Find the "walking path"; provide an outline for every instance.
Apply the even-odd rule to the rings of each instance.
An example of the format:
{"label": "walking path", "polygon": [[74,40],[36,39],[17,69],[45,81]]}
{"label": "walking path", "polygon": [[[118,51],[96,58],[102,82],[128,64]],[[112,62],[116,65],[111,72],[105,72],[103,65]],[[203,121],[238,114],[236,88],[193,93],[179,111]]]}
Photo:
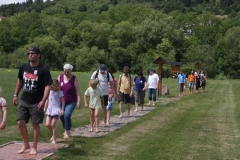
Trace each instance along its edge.
{"label": "walking path", "polygon": [[[135,120],[155,109],[155,107],[151,107],[145,106],[143,107],[143,111],[139,110],[137,112],[133,111],[135,110],[135,107],[131,109],[130,114],[132,116],[128,117],[127,115],[127,111],[126,110],[123,114],[123,117],[119,118],[119,116],[117,115],[111,117],[109,126],[104,126],[103,120],[99,122],[99,128],[100,132],[99,133],[93,132],[89,132],[90,126],[91,125],[87,125],[83,127],[74,128],[76,129],[73,131],[71,131],[71,136],[76,136],[93,137],[97,137],[105,135],[121,127],[126,125],[126,124]],[[140,110],[140,107],[139,108]]]}
{"label": "walking path", "polygon": [[[30,155],[28,154],[30,150],[30,149],[26,150],[23,154],[18,154],[16,153],[22,145],[22,142],[10,142],[8,143],[0,146],[0,160],[40,160],[44,158],[48,157],[54,154],[57,150],[58,149],[63,147],[66,145],[59,143],[55,144],[39,142],[38,145],[38,154],[36,155]],[[144,106],[143,111],[140,110],[137,112],[134,111],[135,107],[131,109],[131,115],[129,118],[127,115],[127,111],[123,112],[123,117],[121,118],[117,115],[111,117],[110,122],[111,122],[109,126],[105,127],[104,128],[103,121],[98,122],[100,123],[99,127],[100,133],[90,132],[89,133],[90,125],[87,125],[83,127],[80,127],[76,128],[72,131],[71,132],[71,136],[76,136],[93,137],[97,137],[105,135],[121,127],[126,125],[126,124],[135,120],[155,109],[155,107],[152,107]],[[59,139],[59,142],[63,140]],[[31,141],[30,146],[32,143]]]}

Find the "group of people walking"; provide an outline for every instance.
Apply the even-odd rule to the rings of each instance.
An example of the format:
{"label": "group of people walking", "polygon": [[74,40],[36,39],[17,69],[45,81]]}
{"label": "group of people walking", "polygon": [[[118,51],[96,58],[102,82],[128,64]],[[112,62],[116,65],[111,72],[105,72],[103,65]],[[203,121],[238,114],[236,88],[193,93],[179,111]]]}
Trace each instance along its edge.
{"label": "group of people walking", "polygon": [[[72,125],[71,117],[73,112],[76,107],[81,107],[81,95],[79,81],[76,76],[72,74],[73,67],[70,63],[63,66],[63,73],[59,75],[57,79],[53,79],[48,68],[44,65],[40,63],[41,56],[41,52],[39,48],[33,45],[27,52],[29,62],[20,66],[18,73],[18,78],[13,97],[13,104],[18,106],[17,113],[17,122],[20,134],[22,138],[23,142],[22,148],[16,152],[20,154],[30,149],[29,155],[33,155],[37,154],[37,148],[40,132],[40,124],[43,123],[45,113],[47,115],[45,124],[46,126],[52,134],[50,140],[52,143],[56,143],[56,124],[58,119],[60,119],[64,129],[63,138],[69,138]],[[146,89],[148,92],[148,97],[149,101],[148,105],[155,105],[159,78],[157,74],[150,68],[148,78],[144,77],[143,72],[139,71],[134,77],[130,74],[130,70],[128,66],[123,67],[123,73],[120,75],[118,80],[114,77],[113,73],[109,70],[105,64],[100,64],[99,69],[93,72],[90,78],[89,86],[84,93],[84,105],[86,108],[90,108],[90,132],[93,132],[95,126],[95,132],[99,133],[99,121],[98,114],[101,107],[103,111],[103,119],[104,126],[110,126],[110,114],[114,104],[117,100],[119,103],[120,118],[123,117],[123,104],[127,104],[127,116],[130,116],[130,103],[133,97],[135,101],[135,112],[138,112],[138,105],[141,104],[141,110],[143,110]],[[5,127],[7,115],[7,104],[5,99],[1,95],[1,88],[0,91],[0,130],[4,129]],[[28,130],[26,124],[31,121],[33,129],[33,143],[31,147],[30,146],[28,138]],[[21,90],[22,92],[20,99],[17,98]]]}
{"label": "group of people walking", "polygon": [[202,88],[202,91],[205,91],[206,82],[207,78],[206,75],[202,74],[204,73],[199,71],[198,72],[190,71],[192,72],[188,75],[188,79],[186,76],[181,70],[177,77],[179,86],[180,87],[179,92],[179,96],[183,96],[184,91],[186,87],[186,84],[188,84],[189,92],[191,94],[193,94],[194,87],[194,85],[197,93],[199,92],[199,88]]}

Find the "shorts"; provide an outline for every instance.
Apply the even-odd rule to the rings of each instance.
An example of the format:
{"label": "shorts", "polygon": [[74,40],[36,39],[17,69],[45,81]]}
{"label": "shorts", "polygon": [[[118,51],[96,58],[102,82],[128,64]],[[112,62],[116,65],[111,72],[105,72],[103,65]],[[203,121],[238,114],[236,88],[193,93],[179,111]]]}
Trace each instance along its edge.
{"label": "shorts", "polygon": [[43,123],[44,115],[44,110],[42,109],[38,110],[38,103],[33,104],[29,104],[21,100],[20,99],[19,104],[17,111],[17,121],[20,120],[25,120],[27,124],[29,120],[31,117],[31,122],[34,124],[39,124]]}
{"label": "shorts", "polygon": [[58,119],[60,117],[57,115],[52,115],[54,116],[48,115],[50,117],[54,119]]}
{"label": "shorts", "polygon": [[134,91],[134,94],[135,102],[139,102],[140,100],[140,104],[144,104],[145,92],[146,91],[141,91],[143,90],[139,91]]}
{"label": "shorts", "polygon": [[118,102],[123,102],[124,104],[132,102],[131,101],[131,99],[130,94],[125,94],[121,92],[119,92]]}
{"label": "shorts", "polygon": [[104,102],[105,108],[108,104],[108,95],[104,95],[103,98],[104,98]]}

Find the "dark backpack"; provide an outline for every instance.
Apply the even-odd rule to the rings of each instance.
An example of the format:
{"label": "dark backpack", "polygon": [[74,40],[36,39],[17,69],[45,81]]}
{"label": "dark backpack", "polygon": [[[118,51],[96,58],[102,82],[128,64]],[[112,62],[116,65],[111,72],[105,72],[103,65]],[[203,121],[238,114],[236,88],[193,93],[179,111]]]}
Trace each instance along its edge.
{"label": "dark backpack", "polygon": [[[98,69],[95,75],[95,79],[98,79],[99,70]],[[109,74],[110,74],[107,70],[107,77],[109,83]]]}

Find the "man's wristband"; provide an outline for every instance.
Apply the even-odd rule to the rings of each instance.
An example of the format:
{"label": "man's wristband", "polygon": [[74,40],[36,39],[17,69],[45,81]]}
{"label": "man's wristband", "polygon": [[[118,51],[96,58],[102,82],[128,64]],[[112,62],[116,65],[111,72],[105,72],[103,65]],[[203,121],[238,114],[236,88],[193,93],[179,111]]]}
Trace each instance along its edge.
{"label": "man's wristband", "polygon": [[14,97],[17,97],[19,95],[14,94]]}

